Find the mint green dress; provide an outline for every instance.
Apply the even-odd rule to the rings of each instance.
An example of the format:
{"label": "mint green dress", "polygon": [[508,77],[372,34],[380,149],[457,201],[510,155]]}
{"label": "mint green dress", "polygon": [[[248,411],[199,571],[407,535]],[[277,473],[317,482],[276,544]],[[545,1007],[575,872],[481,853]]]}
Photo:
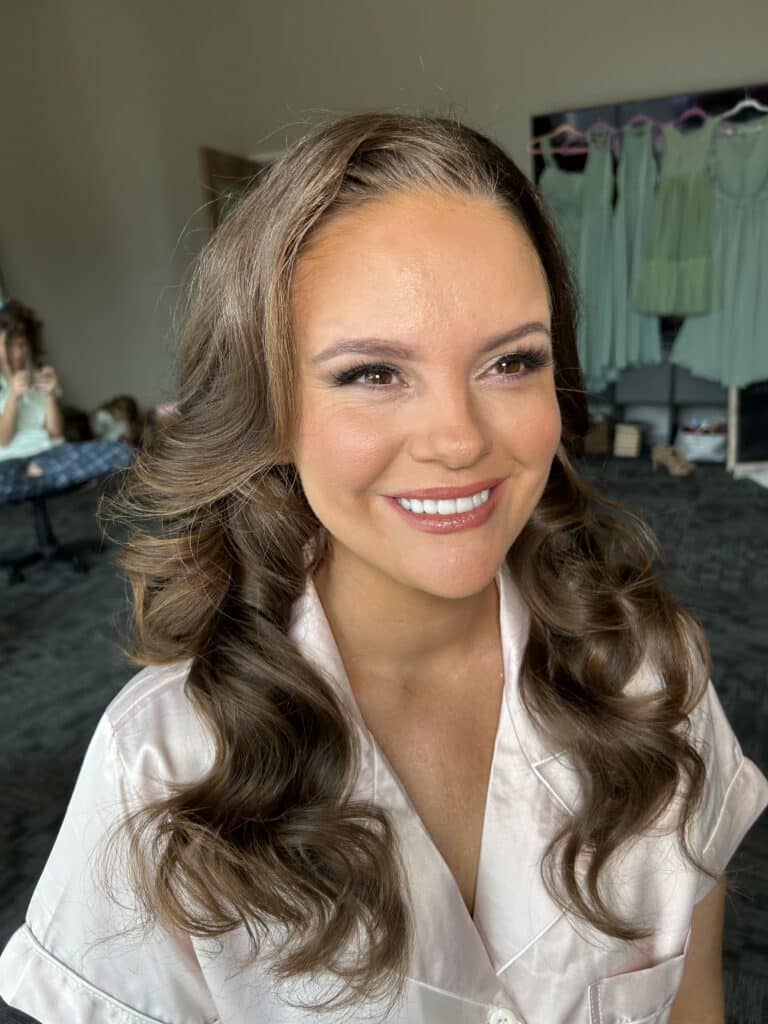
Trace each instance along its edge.
{"label": "mint green dress", "polygon": [[625,129],[621,159],[617,171],[617,199],[613,217],[613,248],[615,256],[613,287],[613,330],[614,354],[610,377],[614,381],[620,371],[628,367],[659,363],[662,358],[659,320],[656,315],[636,313],[630,306],[630,290],[636,269],[640,264],[647,244],[656,177],[656,160],[653,152],[652,125],[647,122]]}
{"label": "mint green dress", "polygon": [[654,199],[646,248],[632,287],[632,306],[635,311],[647,314],[686,316],[708,313],[712,307],[713,281],[712,275],[713,215],[714,193],[709,167],[715,120],[709,119],[694,131],[683,133],[672,123],[663,124],[664,151],[660,178]]}
{"label": "mint green dress", "polygon": [[713,267],[715,310],[705,316],[687,318],[683,323],[670,354],[670,361],[685,367],[698,376],[717,381],[725,386],[742,387],[768,378],[768,121],[768,116],[759,122],[752,122],[734,135],[715,138],[713,164],[715,188]]}
{"label": "mint green dress", "polygon": [[550,139],[542,138],[541,143],[542,154],[545,165],[538,182],[538,188],[545,201],[553,220],[570,265],[572,273],[576,277],[582,216],[582,199],[584,180],[584,171],[564,171],[556,162],[551,150]]}
{"label": "mint green dress", "polygon": [[596,393],[604,390],[610,378],[613,356],[611,287],[613,274],[612,230],[613,162],[608,137],[601,133],[588,137],[588,153],[584,170],[577,172],[567,171],[555,164],[548,139],[541,140],[545,166],[538,183],[538,187],[550,211],[569,260],[579,295],[579,314],[577,324],[577,347],[586,388]]}

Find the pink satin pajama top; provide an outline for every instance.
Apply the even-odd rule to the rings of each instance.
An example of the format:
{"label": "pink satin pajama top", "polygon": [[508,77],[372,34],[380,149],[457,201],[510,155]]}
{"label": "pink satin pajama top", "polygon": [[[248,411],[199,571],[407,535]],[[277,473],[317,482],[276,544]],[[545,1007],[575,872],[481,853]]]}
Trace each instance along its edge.
{"label": "pink satin pajama top", "polygon": [[[0,957],[0,996],[45,1024],[304,1024],[311,1021],[375,1021],[421,1024],[664,1024],[683,974],[693,908],[714,884],[684,861],[674,835],[661,828],[629,845],[611,871],[612,904],[623,914],[654,926],[654,937],[633,944],[610,938],[563,912],[546,893],[538,870],[545,847],[578,801],[579,779],[567,751],[547,749],[518,699],[517,676],[528,627],[527,612],[505,563],[497,574],[505,679],[486,804],[473,917],[468,913],[456,883],[398,779],[362,720],[312,579],[292,612],[291,636],[347,700],[362,738],[363,766],[353,794],[389,809],[398,831],[414,911],[415,943],[404,1001],[384,1019],[376,1003],[323,1017],[287,1005],[328,994],[329,979],[321,974],[309,981],[276,984],[258,961],[239,974],[230,961],[250,948],[242,929],[226,935],[219,950],[212,941],[156,930],[147,938],[108,938],[132,920],[127,886],[118,908],[94,884],[91,858],[115,816],[164,791],[164,782],[198,779],[212,758],[212,742],[183,692],[189,662],[139,671],[107,707],[91,739],[62,825],[22,924]],[[768,781],[742,752],[710,682],[707,695],[692,714],[693,737],[707,767],[706,789],[691,834],[694,850],[708,867],[720,874],[742,838],[768,802]],[[642,670],[629,687],[658,686],[650,670]]]}

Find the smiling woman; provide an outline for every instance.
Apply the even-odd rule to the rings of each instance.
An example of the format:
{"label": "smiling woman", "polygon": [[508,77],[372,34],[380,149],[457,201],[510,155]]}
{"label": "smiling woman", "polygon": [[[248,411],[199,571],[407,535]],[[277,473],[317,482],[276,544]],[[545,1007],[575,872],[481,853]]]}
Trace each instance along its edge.
{"label": "smiling woman", "polygon": [[[482,593],[532,513],[544,488],[562,434],[550,333],[550,301],[546,273],[525,228],[491,199],[432,190],[401,192],[335,215],[317,229],[305,248],[292,282],[293,334],[298,365],[299,427],[292,455],[308,504],[333,537],[333,554],[316,578],[324,606],[332,605],[344,623],[349,616],[336,607],[337,597],[357,606],[362,593],[388,604],[388,616],[404,609],[403,587],[435,607],[437,595],[451,600],[441,611],[444,635],[435,645],[446,654],[460,635],[448,620],[467,623],[467,608],[454,600]],[[368,669],[380,663],[406,668],[425,661],[416,631],[399,639],[379,635],[372,621],[358,623],[355,632]],[[486,503],[460,514],[451,500],[458,490],[480,497],[487,476],[498,480]],[[418,498],[437,488],[447,506],[400,508],[391,496]],[[362,363],[352,358],[362,352],[375,358],[390,357],[393,363]],[[413,529],[446,537],[445,543],[422,540]],[[472,650],[472,636],[464,634],[458,654]]]}
{"label": "smiling woman", "polygon": [[61,831],[23,924],[0,959],[0,994],[41,1021],[101,1022],[378,1020],[403,1024],[653,1024],[723,1018],[719,965],[723,871],[744,834],[768,801],[768,782],[740,749],[712,686],[707,642],[696,622],[664,592],[655,574],[656,539],[643,521],[587,486],[571,461],[588,427],[570,280],[556,237],[531,184],[498,146],[476,131],[446,119],[374,112],[336,120],[298,140],[218,230],[200,259],[180,347],[178,412],[152,451],[143,450],[121,495],[104,513],[135,524],[120,559],[134,590],[136,664],[144,666],[107,708],[90,743]]}

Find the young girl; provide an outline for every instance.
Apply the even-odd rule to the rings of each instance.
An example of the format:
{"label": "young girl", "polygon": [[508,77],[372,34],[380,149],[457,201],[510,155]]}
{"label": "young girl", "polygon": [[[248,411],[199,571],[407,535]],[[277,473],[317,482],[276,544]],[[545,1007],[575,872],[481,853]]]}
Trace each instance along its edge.
{"label": "young girl", "polygon": [[0,301],[0,504],[25,500],[39,495],[63,490],[70,486],[105,474],[113,469],[129,466],[134,452],[129,444],[99,441],[71,443],[64,440],[64,420],[59,401],[62,393],[54,367],[42,365],[42,322],[32,310],[17,300]]}
{"label": "young girl", "polygon": [[[61,393],[56,372],[49,364],[41,368],[42,354],[41,332],[43,324],[31,309],[16,300],[0,300],[0,462],[36,455],[62,443],[64,439],[63,417],[59,401]],[[40,475],[39,467],[31,461],[28,466],[29,476]]]}
{"label": "young girl", "polygon": [[768,782],[740,748],[711,685],[707,642],[692,617],[663,592],[654,572],[654,537],[640,519],[585,485],[570,460],[588,426],[569,281],[560,248],[531,184],[495,143],[449,119],[368,113],[328,123],[293,145],[218,230],[201,258],[180,353],[178,410],[153,449],[142,452],[116,509],[139,524],[121,556],[136,598],[134,663],[145,666],[107,707],[89,746],[59,835],[21,926],[0,959],[0,992],[10,1004],[49,1024],[190,1024],[382,1020],[421,1024],[653,1024],[724,1021],[720,953],[726,864],[768,800]]}

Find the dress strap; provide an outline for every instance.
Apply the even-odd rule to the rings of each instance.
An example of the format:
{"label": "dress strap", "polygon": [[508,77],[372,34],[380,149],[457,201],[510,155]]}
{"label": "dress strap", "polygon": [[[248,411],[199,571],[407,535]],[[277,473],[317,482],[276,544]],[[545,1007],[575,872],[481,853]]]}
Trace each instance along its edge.
{"label": "dress strap", "polygon": [[541,153],[544,160],[545,166],[550,166],[553,161],[551,149],[551,141],[546,135],[540,138]]}

